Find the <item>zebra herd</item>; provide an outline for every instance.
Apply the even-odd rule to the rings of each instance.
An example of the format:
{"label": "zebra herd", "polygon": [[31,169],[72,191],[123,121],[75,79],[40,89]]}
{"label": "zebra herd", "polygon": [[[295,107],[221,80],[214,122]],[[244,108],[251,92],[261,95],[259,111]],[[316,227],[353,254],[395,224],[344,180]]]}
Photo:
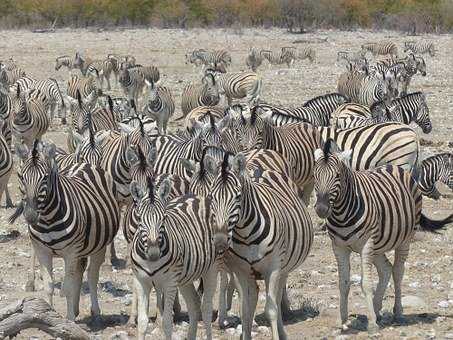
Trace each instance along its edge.
{"label": "zebra herd", "polygon": [[[116,259],[114,237],[120,228],[126,238],[128,263],[134,274],[134,293],[130,321],[137,324],[138,339],[144,339],[148,327],[149,294],[155,288],[165,338],[172,339],[173,313],[180,313],[179,291],[186,302],[189,316],[188,339],[196,339],[198,319],[203,319],[206,338],[212,339],[211,326],[214,296],[220,279],[218,323],[225,328],[233,290],[238,289],[241,302],[242,339],[251,339],[253,321],[258,299],[258,280],[264,280],[266,287],[265,314],[271,324],[272,339],[287,339],[282,317],[291,311],[286,289],[287,278],[309,255],[314,240],[314,230],[309,212],[311,195],[315,195],[314,211],[324,220],[338,266],[341,324],[347,328],[351,251],[361,255],[362,289],[366,301],[369,333],[377,333],[383,296],[392,275],[395,289],[394,317],[398,320],[403,317],[401,284],[410,245],[417,231],[435,232],[453,221],[453,215],[439,221],[431,220],[422,213],[422,195],[438,199],[440,194],[435,185],[439,180],[453,189],[453,155],[447,152],[420,161],[418,135],[409,125],[414,122],[427,134],[432,130],[426,95],[421,92],[408,93],[412,76],[427,76],[423,52],[435,56],[433,44],[423,42],[406,42],[404,50],[408,55],[400,58],[395,42],[363,44],[360,51],[338,53],[337,61],[346,64],[346,72],[339,76],[338,91],[313,98],[296,108],[287,108],[265,103],[262,98],[262,78],[256,71],[264,58],[272,64],[292,63],[298,59],[315,59],[314,49],[283,47],[279,52],[251,50],[245,62],[253,71],[229,72],[233,59],[228,51],[198,49],[186,55],[186,62],[203,67],[201,82],[188,84],[183,91],[181,102],[184,129],[168,133],[168,123],[175,111],[175,101],[170,88],[159,84],[161,71],[155,66],[138,65],[134,56],[110,54],[105,58],[96,60],[80,53],[56,58],[55,70],[70,69],[65,99],[55,79],[36,80],[30,77],[11,59],[0,63],[0,199],[5,191],[7,206],[12,206],[7,185],[13,169],[12,140],[19,163],[17,174],[22,197],[10,219],[11,224],[22,214],[27,223],[33,251],[41,266],[48,300],[52,306],[54,288],[53,257],[64,258],[65,270],[62,291],[67,300],[67,319],[74,320],[79,314],[79,303],[83,273],[88,268],[92,318],[100,322],[101,313],[97,295],[99,270],[109,246],[112,264]],[[43,138],[57,113],[66,124],[66,110],[70,121],[67,137],[69,153]],[[126,97],[111,98],[108,94],[111,75]],[[35,271],[33,258],[27,289],[34,290]],[[379,281],[375,292],[372,286],[372,265],[377,269]],[[390,263],[385,254],[395,250],[394,264]],[[198,291],[193,284],[200,280]]]}

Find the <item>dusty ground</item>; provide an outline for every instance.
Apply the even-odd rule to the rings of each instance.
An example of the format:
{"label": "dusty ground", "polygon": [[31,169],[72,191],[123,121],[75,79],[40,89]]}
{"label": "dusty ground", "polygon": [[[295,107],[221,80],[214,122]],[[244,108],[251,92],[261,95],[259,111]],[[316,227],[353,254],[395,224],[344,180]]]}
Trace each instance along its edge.
{"label": "dusty ground", "polygon": [[[313,44],[318,51],[318,59],[312,66],[303,61],[290,70],[264,66],[258,71],[264,78],[263,98],[267,101],[290,106],[300,104],[314,96],[334,91],[341,68],[335,65],[336,51],[357,49],[363,42],[389,38],[401,44],[407,38],[393,32],[380,33],[323,31],[302,36],[290,35],[280,30],[133,30],[102,32],[64,30],[48,34],[35,34],[24,31],[0,31],[0,60],[13,56],[27,73],[35,77],[55,77],[65,90],[66,71],[55,72],[54,67],[55,57],[80,51],[94,57],[102,57],[109,53],[129,53],[135,55],[139,63],[157,65],[163,74],[162,83],[171,88],[179,105],[182,88],[187,82],[199,77],[199,73],[185,64],[184,53],[197,47],[226,48],[232,52],[234,70],[245,69],[244,59],[249,47],[274,48],[291,45],[297,39],[327,38],[327,42]],[[406,307],[407,325],[392,324],[388,313],[380,336],[388,338],[453,338],[453,227],[439,235],[426,235],[424,240],[413,245],[406,267],[403,295],[414,301],[414,296],[421,299],[418,306]],[[290,276],[289,294],[295,312],[293,318],[285,325],[290,339],[349,337],[366,338],[364,323],[365,305],[360,291],[358,255],[353,257],[352,266],[353,284],[350,295],[350,318],[353,323],[353,330],[342,333],[335,327],[339,308],[336,267],[328,237],[321,233],[316,236],[311,255],[301,268]],[[422,137],[438,143],[437,149],[421,148],[424,155],[439,151],[447,151],[453,127],[450,107],[453,100],[453,66],[450,52],[453,44],[451,35],[425,37],[436,41],[438,56],[427,59],[428,77],[415,77],[412,89],[426,92],[434,128],[431,135]],[[19,238],[1,237],[0,260],[0,307],[18,298],[31,295],[44,297],[41,281],[35,294],[24,292],[25,277],[30,259],[30,252],[25,225],[21,222],[11,227],[5,222],[13,210],[1,210],[0,215],[0,232],[6,235],[11,228],[20,230]],[[125,325],[129,312],[131,276],[130,269],[112,269],[104,265],[100,279],[100,302],[107,328],[90,330],[97,338],[108,339],[114,334],[123,331],[135,337],[136,329]],[[452,212],[452,201],[443,197],[439,202],[424,199],[424,209],[429,216],[440,218]],[[81,325],[87,324],[89,312],[89,297],[86,289],[81,300]],[[214,329],[216,339],[237,339],[239,332],[233,328],[221,332],[215,324]],[[57,126],[47,135],[61,146],[65,146],[63,128]],[[257,314],[258,325],[267,326],[262,313],[264,296],[261,292]],[[390,287],[385,298],[384,310],[391,311],[394,288]],[[258,327],[253,335],[258,339],[267,339],[270,335],[266,327]],[[56,289],[56,310],[65,315],[65,304]],[[44,333],[30,330],[19,336],[46,338]],[[18,199],[17,182],[15,175],[10,185],[14,199]],[[63,275],[62,261],[57,261],[55,270],[58,280]],[[126,245],[121,241],[118,245],[119,254],[124,258]],[[175,329],[180,336],[187,324],[179,323]],[[238,301],[235,297],[233,314],[237,315]],[[319,221],[313,217],[315,225]],[[150,337],[155,337],[157,330]]]}

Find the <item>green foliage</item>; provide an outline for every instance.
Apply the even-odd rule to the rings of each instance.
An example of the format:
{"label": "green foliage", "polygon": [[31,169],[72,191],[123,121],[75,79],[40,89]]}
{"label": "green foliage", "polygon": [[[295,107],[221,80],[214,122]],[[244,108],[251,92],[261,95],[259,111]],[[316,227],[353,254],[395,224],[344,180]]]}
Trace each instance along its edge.
{"label": "green foliage", "polygon": [[3,25],[16,26],[39,26],[50,25],[56,20],[58,26],[123,25],[154,25],[168,27],[212,26],[228,26],[232,25],[255,26],[271,25],[284,26],[291,30],[299,31],[319,27],[330,27],[345,28],[364,27],[387,28],[414,31],[448,31],[453,29],[453,0],[0,0],[0,18]]}

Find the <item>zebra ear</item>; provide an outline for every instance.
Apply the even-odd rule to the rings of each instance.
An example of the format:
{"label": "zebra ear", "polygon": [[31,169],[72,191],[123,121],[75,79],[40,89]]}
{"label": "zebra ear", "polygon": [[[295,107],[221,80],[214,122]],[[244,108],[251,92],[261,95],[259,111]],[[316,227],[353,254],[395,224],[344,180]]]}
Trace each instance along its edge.
{"label": "zebra ear", "polygon": [[130,190],[132,197],[135,202],[140,202],[145,195],[146,191],[138,182],[134,181],[132,181],[130,185]]}
{"label": "zebra ear", "polygon": [[83,143],[84,141],[84,137],[82,135],[75,131],[72,131],[72,134],[77,145],[79,145]]}
{"label": "zebra ear", "polygon": [[180,161],[182,165],[190,175],[192,175],[197,172],[199,167],[195,161],[190,159],[182,158]]}
{"label": "zebra ear", "polygon": [[271,123],[272,121],[272,110],[268,109],[261,109],[262,113],[261,113],[260,117],[264,120]]}
{"label": "zebra ear", "polygon": [[230,162],[230,166],[233,171],[241,177],[243,177],[245,173],[246,167],[246,161],[245,157],[242,153],[238,153]]}
{"label": "zebra ear", "polygon": [[336,154],[339,159],[347,165],[348,165],[349,167],[352,154],[352,150],[350,149],[348,150],[342,151]]}
{"label": "zebra ear", "polygon": [[314,155],[315,161],[317,161],[323,157],[324,155],[324,153],[322,149],[317,149],[314,151]]}
{"label": "zebra ear", "polygon": [[158,190],[158,195],[161,200],[167,200],[168,197],[171,191],[172,186],[172,182],[170,178],[168,177],[161,182],[161,183]]}
{"label": "zebra ear", "polygon": [[205,155],[204,160],[204,166],[208,173],[209,173],[215,177],[217,177],[218,171],[219,169],[217,161],[212,157],[208,155]]}
{"label": "zebra ear", "polygon": [[130,134],[133,130],[134,132],[134,127],[131,126],[127,124],[123,123],[118,123],[119,128],[121,132],[125,132],[123,133]]}
{"label": "zebra ear", "polygon": [[136,152],[133,148],[134,147],[129,146],[126,151],[126,159],[131,165],[137,163],[139,159]]}
{"label": "zebra ear", "polygon": [[52,143],[46,144],[43,149],[43,153],[46,159],[47,159],[50,161],[54,160],[56,155],[56,148],[55,144]]}
{"label": "zebra ear", "polygon": [[25,144],[21,143],[16,143],[15,146],[15,152],[18,157],[22,160],[24,160],[28,158],[29,154],[29,150],[27,146]]}

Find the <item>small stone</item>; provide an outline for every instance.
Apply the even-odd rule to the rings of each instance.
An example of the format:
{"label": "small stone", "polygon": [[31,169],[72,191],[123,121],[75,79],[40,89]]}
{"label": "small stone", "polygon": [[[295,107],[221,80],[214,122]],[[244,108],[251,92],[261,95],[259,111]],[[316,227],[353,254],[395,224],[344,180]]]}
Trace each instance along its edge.
{"label": "small stone", "polygon": [[403,307],[422,308],[426,307],[426,305],[425,301],[421,298],[417,296],[413,296],[409,295],[408,296],[404,296],[402,299],[402,303]]}
{"label": "small stone", "polygon": [[227,333],[231,335],[234,335],[235,331],[235,329],[233,328],[227,328],[226,330],[226,334]]}
{"label": "small stone", "polygon": [[127,332],[124,331],[120,331],[112,335],[110,339],[113,340],[129,340],[129,337]]}
{"label": "small stone", "polygon": [[330,304],[329,303],[328,308],[332,309],[336,309],[338,307],[334,304]]}
{"label": "small stone", "polygon": [[236,328],[236,332],[238,333],[242,333],[242,326],[240,323]]}
{"label": "small stone", "polygon": [[344,340],[350,338],[350,336],[348,335],[339,335],[335,337],[335,340]]}
{"label": "small stone", "polygon": [[439,274],[435,274],[437,275],[433,275],[431,279],[432,283],[433,282],[439,283],[441,280],[441,275]]}
{"label": "small stone", "polygon": [[419,282],[411,282],[410,284],[409,282],[409,287],[414,288],[419,288],[421,286]]}
{"label": "small stone", "polygon": [[265,326],[258,326],[257,329],[258,332],[261,333],[270,333],[269,328]]}
{"label": "small stone", "polygon": [[449,300],[453,300],[453,291],[450,291],[447,296]]}
{"label": "small stone", "polygon": [[442,308],[448,308],[449,306],[449,302],[444,300],[442,302],[441,300],[438,304],[439,307]]}
{"label": "small stone", "polygon": [[361,276],[356,274],[355,274],[351,276],[350,279],[353,285],[359,285],[361,281]]}

